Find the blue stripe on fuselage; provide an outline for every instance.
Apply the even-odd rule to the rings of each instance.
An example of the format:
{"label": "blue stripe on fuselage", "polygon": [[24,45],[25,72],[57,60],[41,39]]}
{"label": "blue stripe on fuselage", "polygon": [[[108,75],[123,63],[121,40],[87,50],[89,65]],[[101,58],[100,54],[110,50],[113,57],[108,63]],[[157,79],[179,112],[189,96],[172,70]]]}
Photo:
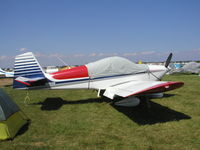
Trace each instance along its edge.
{"label": "blue stripe on fuselage", "polygon": [[89,82],[89,78],[85,79],[79,79],[67,81],[63,81],[55,82],[55,84],[60,84],[69,83],[76,82],[87,81],[88,80]]}
{"label": "blue stripe on fuselage", "polygon": [[61,84],[68,83],[77,82],[90,80],[91,81],[102,79],[114,78],[119,77],[127,76],[132,75],[134,75],[146,73],[148,72],[139,72],[141,73],[132,74],[128,74],[118,75],[106,76],[93,78],[81,79],[70,80],[64,81],[56,81],[55,84]]}

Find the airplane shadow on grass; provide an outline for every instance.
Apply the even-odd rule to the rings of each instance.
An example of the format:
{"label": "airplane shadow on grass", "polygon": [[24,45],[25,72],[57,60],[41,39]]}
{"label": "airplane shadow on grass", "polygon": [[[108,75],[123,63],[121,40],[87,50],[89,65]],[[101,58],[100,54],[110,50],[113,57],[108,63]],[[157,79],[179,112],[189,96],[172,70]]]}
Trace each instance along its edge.
{"label": "airplane shadow on grass", "polygon": [[[150,108],[147,108],[147,107],[146,103],[142,102],[139,106],[133,107],[127,107],[117,106],[113,104],[113,101],[106,98],[102,98],[90,99],[85,100],[71,101],[63,100],[63,99],[59,97],[57,98],[48,98],[43,101],[45,102],[34,103],[31,105],[41,105],[41,110],[47,111],[56,110],[60,109],[63,105],[85,104],[90,103],[99,103],[106,102],[108,103],[119,112],[124,114],[125,115],[133,121],[140,125],[154,124],[158,123],[162,123],[172,121],[177,121],[185,119],[191,119],[191,117],[183,113],[173,110],[168,107],[163,106],[154,102],[150,101]],[[167,97],[174,96],[173,94],[165,94],[164,97]]]}

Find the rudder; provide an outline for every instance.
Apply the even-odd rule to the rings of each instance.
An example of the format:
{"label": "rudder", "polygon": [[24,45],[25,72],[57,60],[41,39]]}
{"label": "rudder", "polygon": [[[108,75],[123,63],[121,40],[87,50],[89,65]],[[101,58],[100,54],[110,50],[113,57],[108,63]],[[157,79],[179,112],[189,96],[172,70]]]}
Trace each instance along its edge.
{"label": "rudder", "polygon": [[15,58],[14,73],[14,77],[13,88],[26,88],[26,87],[31,85],[31,81],[32,82],[39,80],[45,79],[45,74],[42,68],[35,57],[32,52],[28,52],[20,55],[17,55]]}

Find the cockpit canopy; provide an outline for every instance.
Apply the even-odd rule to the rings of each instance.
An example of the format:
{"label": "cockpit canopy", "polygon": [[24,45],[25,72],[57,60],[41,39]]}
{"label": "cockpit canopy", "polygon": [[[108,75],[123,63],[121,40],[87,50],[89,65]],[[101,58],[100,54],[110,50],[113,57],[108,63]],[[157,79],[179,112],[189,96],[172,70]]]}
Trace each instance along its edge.
{"label": "cockpit canopy", "polygon": [[115,56],[117,57],[111,57],[105,58],[95,62],[90,63],[86,65],[88,69],[88,71],[90,78],[95,78],[107,76],[120,75],[136,74],[138,73],[145,72],[148,70],[148,66],[144,64],[136,64],[124,58],[119,57]]}

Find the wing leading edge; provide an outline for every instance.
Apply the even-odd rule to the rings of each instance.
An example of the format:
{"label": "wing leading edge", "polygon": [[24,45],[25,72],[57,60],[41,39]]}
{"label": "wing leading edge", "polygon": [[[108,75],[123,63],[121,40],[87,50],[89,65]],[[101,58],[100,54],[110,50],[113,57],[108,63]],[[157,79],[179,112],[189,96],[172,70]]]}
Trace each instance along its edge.
{"label": "wing leading edge", "polygon": [[144,95],[148,94],[165,92],[168,91],[173,90],[180,87],[184,85],[184,83],[182,82],[163,81],[131,81],[129,82],[123,83],[106,88],[106,89],[103,95],[111,99],[112,99],[116,96],[120,96],[125,98],[131,96],[135,95],[136,96]]}

